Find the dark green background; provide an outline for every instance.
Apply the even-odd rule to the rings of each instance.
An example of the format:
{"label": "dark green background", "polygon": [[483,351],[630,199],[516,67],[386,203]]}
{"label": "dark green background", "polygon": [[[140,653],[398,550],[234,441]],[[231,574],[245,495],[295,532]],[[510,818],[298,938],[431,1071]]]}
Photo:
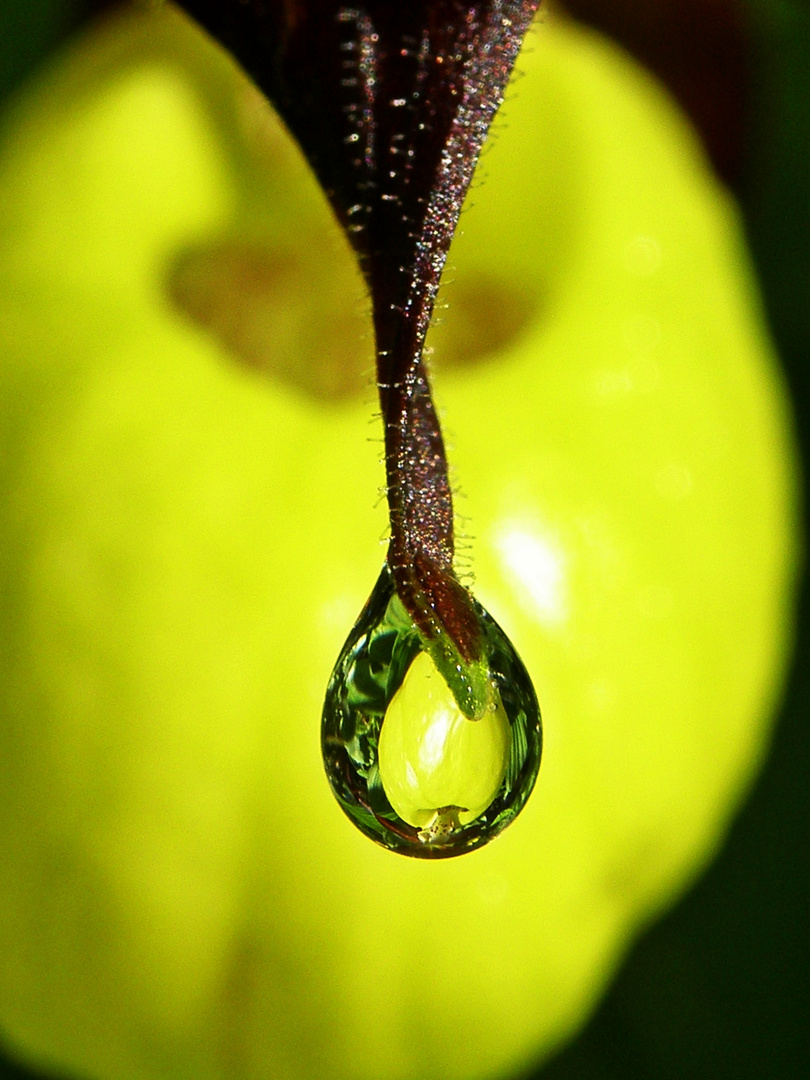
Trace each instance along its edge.
{"label": "dark green background", "polygon": [[[797,653],[772,752],[753,794],[737,820],[720,857],[687,897],[638,942],[594,1018],[577,1040],[538,1073],[534,1080],[803,1080],[810,1075],[810,965],[808,925],[810,918],[810,723],[810,607],[806,578],[802,585]],[[773,334],[781,354],[794,401],[805,470],[810,473],[810,8],[804,0],[699,0],[714,17],[715,33],[732,10],[744,61],[745,83],[739,86],[739,74],[707,83],[704,96],[741,93],[745,108],[729,98],[719,126],[735,144],[719,164],[740,200]],[[0,97],[6,94],[76,25],[102,3],[98,0],[0,0]],[[694,16],[696,5],[616,0],[571,1],[577,13],[608,29],[656,66],[655,41],[669,43],[664,75],[683,88],[694,67],[694,50],[683,47],[680,65],[672,45],[679,38],[663,20],[688,11]],[[37,1079],[0,1055],[0,1077],[21,1080]],[[717,64],[732,62],[722,49]],[[662,26],[655,26],[656,9],[662,13]],[[703,41],[698,19],[695,41]]]}

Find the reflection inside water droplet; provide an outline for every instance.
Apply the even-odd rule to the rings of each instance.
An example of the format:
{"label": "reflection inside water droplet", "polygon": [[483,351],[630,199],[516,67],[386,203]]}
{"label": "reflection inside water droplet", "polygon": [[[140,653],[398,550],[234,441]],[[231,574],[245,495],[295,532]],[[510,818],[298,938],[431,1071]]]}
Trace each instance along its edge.
{"label": "reflection inside water droplet", "polygon": [[541,760],[541,726],[537,701],[529,676],[508,638],[490,616],[476,603],[491,678],[492,694],[489,710],[478,720],[466,719],[427,652],[412,621],[396,595],[387,565],[338,659],[327,690],[322,723],[322,746],[326,772],[335,795],[347,815],[365,834],[391,850],[420,857],[448,857],[485,845],[516,817],[531,792]]}
{"label": "reflection inside water droplet", "polygon": [[506,774],[510,744],[509,724],[499,694],[491,709],[479,720],[473,722],[463,715],[449,689],[427,654],[421,652],[413,661],[400,688],[389,705],[381,730],[378,747],[380,776],[386,796],[397,814],[406,822],[428,832],[466,825],[486,810],[495,798]]}

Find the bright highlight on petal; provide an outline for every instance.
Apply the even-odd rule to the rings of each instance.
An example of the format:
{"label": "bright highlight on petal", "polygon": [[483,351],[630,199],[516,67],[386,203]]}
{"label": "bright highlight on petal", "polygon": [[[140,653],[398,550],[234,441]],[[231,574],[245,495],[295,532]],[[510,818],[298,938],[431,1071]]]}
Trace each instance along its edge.
{"label": "bright highlight on petal", "polygon": [[513,587],[522,606],[530,608],[530,614],[540,622],[552,626],[559,626],[568,619],[568,604],[564,554],[554,543],[536,530],[530,530],[525,523],[507,523],[498,526],[495,535],[495,546],[501,557],[506,578]]}

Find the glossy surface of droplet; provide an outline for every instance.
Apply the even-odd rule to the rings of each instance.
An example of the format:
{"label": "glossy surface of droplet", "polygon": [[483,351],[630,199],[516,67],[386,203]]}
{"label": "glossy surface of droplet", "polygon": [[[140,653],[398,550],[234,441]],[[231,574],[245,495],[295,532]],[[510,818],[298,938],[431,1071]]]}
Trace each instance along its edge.
{"label": "glossy surface of droplet", "polygon": [[362,832],[391,850],[418,857],[441,858],[465,853],[492,840],[516,817],[532,790],[540,763],[542,739],[539,708],[530,678],[510,641],[488,613],[475,601],[492,680],[492,705],[479,721],[465,718],[424,647],[411,619],[396,595],[390,571],[385,565],[370,598],[342,650],[328,685],[322,720],[322,748],[328,780],[341,807]]}

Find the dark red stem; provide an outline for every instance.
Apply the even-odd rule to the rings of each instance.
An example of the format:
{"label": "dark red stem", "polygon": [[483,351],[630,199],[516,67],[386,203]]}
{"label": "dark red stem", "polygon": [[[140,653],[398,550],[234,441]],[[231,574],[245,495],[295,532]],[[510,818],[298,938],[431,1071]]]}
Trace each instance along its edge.
{"label": "dark red stem", "polygon": [[271,100],[305,151],[359,257],[371,294],[377,349],[379,394],[384,424],[391,537],[388,556],[398,594],[426,640],[446,632],[463,660],[472,662],[481,656],[478,622],[468,593],[455,578],[453,507],[444,445],[423,360],[423,347],[449,245],[483,143],[539,0],[364,0],[351,4],[324,0],[183,0],[183,5],[234,53]]}

